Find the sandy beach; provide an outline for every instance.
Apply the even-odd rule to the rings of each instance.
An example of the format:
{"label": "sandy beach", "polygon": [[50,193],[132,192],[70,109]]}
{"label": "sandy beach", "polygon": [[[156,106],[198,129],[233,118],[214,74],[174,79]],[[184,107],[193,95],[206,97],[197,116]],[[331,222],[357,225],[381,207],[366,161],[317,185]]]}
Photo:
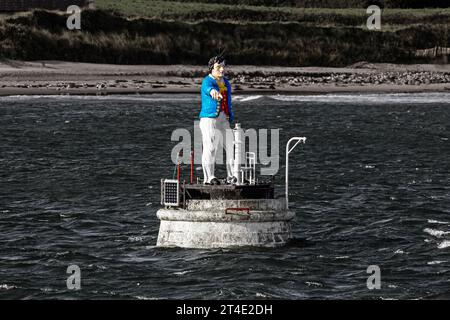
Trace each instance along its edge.
{"label": "sandy beach", "polygon": [[[198,93],[202,79],[206,72],[206,67],[182,65],[118,65],[79,63],[55,61],[39,61],[29,62],[8,60],[0,62],[0,96],[17,95],[62,95],[135,94],[170,93]],[[404,65],[359,63],[345,68],[232,66],[227,67],[227,73],[235,93],[246,94],[307,94],[344,93],[382,93],[437,92],[450,91],[450,65]]]}

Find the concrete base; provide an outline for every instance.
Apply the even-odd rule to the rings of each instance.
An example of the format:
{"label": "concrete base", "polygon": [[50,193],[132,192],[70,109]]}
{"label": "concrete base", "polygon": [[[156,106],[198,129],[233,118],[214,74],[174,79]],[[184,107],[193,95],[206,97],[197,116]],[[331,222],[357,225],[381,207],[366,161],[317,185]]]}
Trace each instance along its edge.
{"label": "concrete base", "polygon": [[[205,248],[225,248],[249,246],[262,247],[277,247],[285,245],[292,237],[292,220],[295,215],[292,211],[287,211],[283,205],[283,201],[271,199],[265,200],[224,200],[220,201],[208,200],[196,200],[189,204],[186,209],[159,209],[156,216],[161,220],[157,246],[162,247]],[[247,205],[251,209],[249,214],[239,211],[226,213],[224,208],[236,207]]]}
{"label": "concrete base", "polygon": [[181,221],[161,221],[160,229],[157,244],[160,247],[205,248],[226,248],[250,246],[263,247],[277,247],[285,245],[292,237],[291,228],[291,223],[286,221],[270,222],[203,222]]}

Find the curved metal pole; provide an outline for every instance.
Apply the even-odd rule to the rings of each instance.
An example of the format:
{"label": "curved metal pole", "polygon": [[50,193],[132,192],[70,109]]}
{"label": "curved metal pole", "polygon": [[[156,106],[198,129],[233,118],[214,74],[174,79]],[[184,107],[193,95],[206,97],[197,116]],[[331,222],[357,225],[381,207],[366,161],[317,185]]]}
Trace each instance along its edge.
{"label": "curved metal pole", "polygon": [[[295,148],[299,143],[305,143],[306,141],[306,137],[293,137],[287,142],[286,147],[286,164],[285,183],[285,189],[286,205],[286,209],[289,209],[289,202],[288,189],[288,185],[289,179],[288,181],[289,165],[289,155]],[[296,141],[295,145],[291,148],[289,148],[290,145],[292,141]]]}

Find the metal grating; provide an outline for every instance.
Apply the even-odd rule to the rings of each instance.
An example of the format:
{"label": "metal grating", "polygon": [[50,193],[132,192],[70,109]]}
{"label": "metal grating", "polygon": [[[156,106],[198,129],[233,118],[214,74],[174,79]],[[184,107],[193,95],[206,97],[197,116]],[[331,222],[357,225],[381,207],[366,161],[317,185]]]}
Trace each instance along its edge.
{"label": "metal grating", "polygon": [[179,181],[177,180],[166,179],[163,183],[163,204],[166,206],[179,206]]}

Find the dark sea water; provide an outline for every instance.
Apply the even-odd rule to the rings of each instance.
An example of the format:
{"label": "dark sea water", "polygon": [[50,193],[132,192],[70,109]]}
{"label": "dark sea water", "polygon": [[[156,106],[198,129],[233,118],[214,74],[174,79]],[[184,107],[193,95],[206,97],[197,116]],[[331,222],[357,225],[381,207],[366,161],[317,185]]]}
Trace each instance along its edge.
{"label": "dark sea water", "polygon": [[[0,98],[0,298],[39,299],[157,299],[161,298],[256,299],[274,298],[297,299],[400,299],[450,298],[450,93],[403,95],[367,95],[236,97],[234,108],[244,128],[281,128],[280,139],[283,147],[290,136],[307,136],[307,143],[290,154],[290,204],[297,214],[294,225],[295,241],[287,247],[275,249],[208,250],[160,249],[155,247],[159,225],[156,215],[160,199],[159,180],[173,175],[170,150],[176,143],[170,140],[172,131],[177,128],[191,128],[199,110],[199,98],[193,95],[124,97],[17,97]],[[66,286],[68,265],[78,265],[81,270],[81,290],[71,292]],[[366,285],[369,265],[379,265],[381,272],[381,290],[369,290]],[[284,150],[282,146],[277,194],[283,194]]]}

